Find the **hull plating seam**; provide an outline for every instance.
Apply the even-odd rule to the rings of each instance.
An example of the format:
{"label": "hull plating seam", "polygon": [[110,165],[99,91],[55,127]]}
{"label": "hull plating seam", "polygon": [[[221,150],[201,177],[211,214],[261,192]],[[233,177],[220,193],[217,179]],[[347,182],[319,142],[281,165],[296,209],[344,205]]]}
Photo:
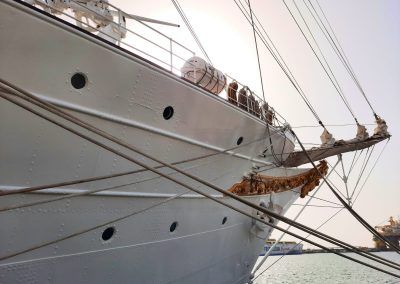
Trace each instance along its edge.
{"label": "hull plating seam", "polygon": [[[198,146],[212,150],[220,152],[225,152],[225,154],[231,155],[239,158],[266,165],[272,165],[274,164],[257,159],[253,159],[250,157],[235,153],[232,151],[227,151],[225,149],[217,147],[175,134],[170,132],[164,131],[158,128],[148,126],[144,124],[131,120],[108,114],[91,109],[82,107],[69,103],[55,99],[45,96],[35,94],[39,98],[55,105],[61,107],[81,113],[98,117],[99,118],[114,122],[115,122],[134,127],[167,137],[175,139],[189,143],[193,145]],[[276,131],[271,131],[271,136],[276,135],[280,135],[279,131],[275,130]],[[258,138],[257,140],[262,138]],[[283,135],[280,136],[284,137]]]}

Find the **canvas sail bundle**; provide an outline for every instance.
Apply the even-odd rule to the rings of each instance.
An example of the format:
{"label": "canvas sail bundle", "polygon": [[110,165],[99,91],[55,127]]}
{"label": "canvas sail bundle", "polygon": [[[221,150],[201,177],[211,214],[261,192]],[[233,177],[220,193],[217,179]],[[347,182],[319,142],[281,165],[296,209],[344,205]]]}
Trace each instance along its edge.
{"label": "canvas sail bundle", "polygon": [[360,150],[367,148],[376,144],[390,137],[389,133],[386,136],[373,136],[362,141],[355,139],[349,140],[347,141],[341,140],[334,142],[331,146],[321,145],[323,146],[313,148],[306,151],[296,151],[291,153],[288,157],[283,163],[283,166],[288,167],[296,167],[305,164],[310,163],[310,158],[312,161],[316,161],[340,154],[353,151]]}

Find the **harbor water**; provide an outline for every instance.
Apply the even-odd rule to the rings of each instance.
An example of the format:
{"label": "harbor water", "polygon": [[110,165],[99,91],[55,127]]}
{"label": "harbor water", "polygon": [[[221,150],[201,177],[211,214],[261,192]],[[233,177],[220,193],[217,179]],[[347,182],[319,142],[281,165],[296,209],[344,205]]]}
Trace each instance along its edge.
{"label": "harbor water", "polygon": [[[270,256],[257,273],[256,276],[262,271],[268,269],[253,282],[259,284],[270,284],[285,283],[289,284],[294,283],[298,284],[303,283],[324,283],[322,284],[337,283],[355,284],[362,283],[385,283],[389,284],[400,283],[400,279],[372,269],[330,253],[319,253],[315,254],[289,255],[280,259],[281,256]],[[379,252],[378,255],[391,260],[400,264],[400,255],[394,252]],[[351,253],[346,253],[346,255],[359,259],[358,255]],[[394,273],[399,274],[396,270],[386,267],[384,269],[388,270]],[[372,263],[370,260],[363,258],[364,262]],[[382,269],[385,266],[378,264],[374,264]],[[271,266],[276,260],[277,262]],[[259,262],[262,258],[262,257],[259,258]]]}

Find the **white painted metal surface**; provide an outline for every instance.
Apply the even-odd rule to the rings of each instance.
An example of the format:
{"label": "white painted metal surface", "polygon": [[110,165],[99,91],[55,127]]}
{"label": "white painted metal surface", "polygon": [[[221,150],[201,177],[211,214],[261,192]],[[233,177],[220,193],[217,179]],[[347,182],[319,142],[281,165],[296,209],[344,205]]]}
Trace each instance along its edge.
{"label": "white painted metal surface", "polygon": [[[275,160],[271,152],[264,122],[250,114],[168,72],[118,48],[17,2],[4,0],[0,4],[0,37],[7,40],[0,40],[0,77],[60,106],[96,126],[148,153],[170,163],[187,160],[236,147],[241,136],[244,146],[228,152],[179,164],[181,169],[227,189],[256,166],[271,165]],[[104,227],[0,261],[0,283],[48,282],[55,283],[108,283],[112,281],[118,283],[245,283],[264,243],[258,236],[269,237],[271,228],[260,229],[252,220],[191,192],[182,197],[111,225],[116,232],[108,242],[101,239]],[[145,208],[156,202],[187,190],[146,170],[137,174],[65,188],[50,189],[36,193],[5,196],[0,198],[0,208],[94,188],[114,188],[110,191],[0,213],[0,256],[4,256],[66,236],[108,221],[133,211]],[[19,188],[140,169],[136,165],[87,142],[1,99],[0,101],[0,189],[11,191]],[[275,211],[283,214],[299,195],[291,191],[268,196],[248,197],[256,204],[272,202]],[[285,132],[271,127],[273,148],[276,153],[290,153],[294,146]],[[212,190],[166,168],[160,170],[206,192],[216,194]],[[278,176],[293,175],[305,170],[274,168],[267,175]],[[83,88],[75,89],[71,84],[71,77],[78,72],[88,80]],[[253,215],[257,213],[226,197],[218,196],[227,202],[246,210]],[[120,150],[153,166],[155,163],[127,150]],[[174,109],[172,117],[166,120],[163,115],[168,106]],[[176,230],[170,233],[170,224],[178,222]],[[265,151],[266,158],[259,157]]]}

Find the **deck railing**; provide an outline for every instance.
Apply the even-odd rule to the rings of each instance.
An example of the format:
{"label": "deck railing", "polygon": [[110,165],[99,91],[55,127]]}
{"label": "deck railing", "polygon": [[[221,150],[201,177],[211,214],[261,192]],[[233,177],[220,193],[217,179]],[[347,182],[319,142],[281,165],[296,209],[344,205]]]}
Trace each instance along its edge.
{"label": "deck railing", "polygon": [[[123,21],[127,21],[124,17],[125,13],[117,7],[109,3],[103,3],[111,12],[112,18],[112,22],[105,16],[75,0],[69,0],[69,2],[94,15],[98,18],[102,18],[105,22],[109,22],[121,32],[121,36],[115,37],[102,31],[93,21],[83,21],[77,18],[74,13],[58,9],[54,6],[49,5],[44,1],[40,1],[40,7],[49,12],[56,15],[72,24],[83,27],[84,29],[92,31],[101,37],[127,50],[135,53],[181,77],[181,67],[190,57],[195,56],[195,52],[187,47],[140,20],[131,18],[143,28],[142,35],[139,31],[135,31],[126,27]],[[271,125],[278,126],[284,125],[286,121],[280,114],[252,91],[246,85],[242,84],[227,74],[224,74],[228,80],[224,92],[218,95],[232,104]],[[235,91],[230,88],[232,82],[236,82],[238,87]],[[236,92],[236,98],[229,97],[229,93]],[[159,37],[157,41],[149,38]],[[192,78],[191,81],[196,82],[196,78]]]}

